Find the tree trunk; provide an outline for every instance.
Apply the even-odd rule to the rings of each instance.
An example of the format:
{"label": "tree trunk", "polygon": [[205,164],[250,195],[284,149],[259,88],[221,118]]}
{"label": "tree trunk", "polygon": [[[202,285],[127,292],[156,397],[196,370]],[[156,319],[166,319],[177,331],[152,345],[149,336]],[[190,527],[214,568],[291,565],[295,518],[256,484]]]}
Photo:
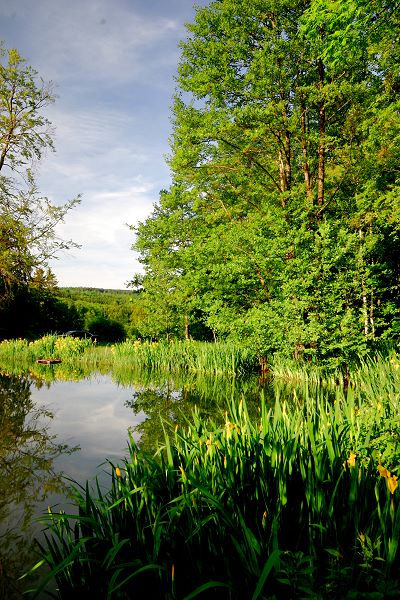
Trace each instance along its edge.
{"label": "tree trunk", "polygon": [[187,314],[185,314],[184,319],[185,337],[186,340],[189,340],[189,319]]}
{"label": "tree trunk", "polygon": [[368,310],[367,293],[365,287],[365,281],[363,277],[362,280],[362,304],[363,308],[362,308],[364,324],[364,335],[367,340],[369,336],[369,323]]}
{"label": "tree trunk", "polygon": [[374,315],[374,298],[373,291],[371,291],[370,308],[369,317],[371,329],[371,334],[372,338],[375,338],[375,334]]}
{"label": "tree trunk", "polygon": [[303,158],[303,170],[307,197],[309,200],[312,196],[312,191],[310,169],[308,161],[307,129],[306,116],[306,110],[303,99],[301,99],[301,143]]}
{"label": "tree trunk", "polygon": [[[322,97],[319,104],[319,132],[318,155],[318,173],[317,180],[318,178],[317,201],[318,207],[322,207],[324,200],[325,167],[325,140],[326,124],[325,105]],[[321,59],[318,60],[318,69],[321,92],[321,96],[323,93],[322,89],[324,82],[324,66]]]}

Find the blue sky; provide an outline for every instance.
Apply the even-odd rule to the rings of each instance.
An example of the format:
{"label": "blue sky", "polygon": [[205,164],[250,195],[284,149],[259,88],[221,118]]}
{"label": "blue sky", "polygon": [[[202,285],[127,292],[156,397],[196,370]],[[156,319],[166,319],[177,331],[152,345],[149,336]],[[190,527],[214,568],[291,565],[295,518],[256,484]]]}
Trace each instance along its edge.
{"label": "blue sky", "polygon": [[[135,224],[145,219],[158,199],[160,189],[168,187],[170,179],[165,157],[169,150],[168,139],[171,133],[171,107],[175,84],[174,78],[179,58],[178,42],[188,36],[184,24],[194,19],[193,0],[0,0],[0,21],[3,40],[6,48],[15,47],[43,79],[54,83],[57,100],[45,113],[54,125],[56,153],[48,153],[39,166],[39,186],[42,193],[58,204],[82,193],[82,202],[69,215],[59,230],[60,236],[81,244],[81,249],[62,254],[51,266],[60,286],[83,286],[109,288],[124,288],[126,283],[141,267],[131,247],[133,234],[126,224]],[[206,5],[208,0],[199,0],[197,4]]]}

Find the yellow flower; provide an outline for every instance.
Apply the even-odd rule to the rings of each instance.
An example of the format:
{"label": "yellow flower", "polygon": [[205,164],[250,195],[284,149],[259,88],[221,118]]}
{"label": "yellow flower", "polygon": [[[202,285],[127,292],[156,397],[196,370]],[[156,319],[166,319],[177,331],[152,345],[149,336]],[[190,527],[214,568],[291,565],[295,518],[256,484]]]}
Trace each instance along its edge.
{"label": "yellow flower", "polygon": [[378,467],[378,471],[381,477],[389,478],[391,475],[389,471],[386,468],[379,464]]}
{"label": "yellow flower", "polygon": [[349,467],[353,467],[355,466],[356,454],[352,451],[350,451],[350,453],[349,457],[346,462]]}
{"label": "yellow flower", "polygon": [[122,476],[121,471],[119,467],[116,467],[115,472],[117,476],[117,477],[121,477]]}
{"label": "yellow flower", "polygon": [[187,479],[186,476],[185,472],[182,466],[180,464],[179,469],[181,473],[183,483],[184,481],[185,483]]}
{"label": "yellow flower", "polygon": [[388,479],[388,486],[391,493],[392,495],[398,486],[397,477],[393,475],[389,478]]}
{"label": "yellow flower", "polygon": [[392,495],[394,492],[398,486],[398,477],[394,475],[391,475],[391,474],[386,468],[379,464],[378,467],[378,471],[381,477],[382,477],[386,478],[389,489]]}
{"label": "yellow flower", "polygon": [[262,517],[262,526],[265,530],[267,516],[267,512],[265,510]]}

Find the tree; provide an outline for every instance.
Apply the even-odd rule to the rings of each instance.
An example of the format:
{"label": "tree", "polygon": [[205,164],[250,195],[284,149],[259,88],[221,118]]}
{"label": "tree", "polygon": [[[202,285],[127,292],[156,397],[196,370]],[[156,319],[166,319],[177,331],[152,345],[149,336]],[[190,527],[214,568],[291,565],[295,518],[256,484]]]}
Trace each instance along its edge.
{"label": "tree", "polygon": [[80,201],[79,197],[60,205],[55,205],[40,194],[35,181],[35,172],[37,163],[47,150],[53,150],[52,129],[49,121],[42,112],[54,101],[51,84],[46,84],[38,75],[14,49],[6,51],[1,47],[0,55],[0,312],[6,309],[17,291],[26,290],[37,268],[47,268],[49,259],[57,255],[59,251],[76,245],[71,241],[61,240],[56,233],[56,227],[64,218],[67,212]]}
{"label": "tree", "polygon": [[[178,288],[195,298],[195,308],[204,314],[207,325],[222,336],[234,336],[257,346],[261,353],[280,352],[290,356],[322,359],[336,363],[356,352],[362,352],[376,339],[393,335],[399,315],[399,276],[398,143],[400,126],[398,97],[399,75],[398,52],[394,52],[399,15],[393,2],[353,0],[335,3],[325,0],[259,0],[250,3],[243,0],[217,0],[197,10],[195,22],[189,26],[189,37],[182,43],[170,160],[174,183],[169,193],[163,194],[152,216],[138,228],[137,248],[143,252],[148,290],[154,287],[155,275],[170,273],[169,287],[162,290],[170,299]],[[176,310],[182,315],[185,310],[182,293]]]}

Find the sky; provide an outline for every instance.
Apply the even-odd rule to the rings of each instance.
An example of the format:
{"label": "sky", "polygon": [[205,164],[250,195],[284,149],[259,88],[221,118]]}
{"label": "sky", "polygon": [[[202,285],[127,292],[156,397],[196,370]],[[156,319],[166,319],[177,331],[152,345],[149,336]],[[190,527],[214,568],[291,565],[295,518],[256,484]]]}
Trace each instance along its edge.
{"label": "sky", "polygon": [[[195,11],[191,0],[0,0],[0,25],[5,48],[16,48],[45,81],[52,81],[58,99],[44,111],[55,128],[54,138],[56,153],[48,152],[39,165],[38,182],[41,193],[59,205],[81,193],[83,201],[67,215],[58,232],[61,238],[73,240],[82,247],[63,253],[50,265],[60,287],[71,286],[123,289],[136,273],[143,272],[137,255],[131,248],[135,235],[128,226],[144,221],[158,200],[160,190],[169,187],[171,177],[165,160],[169,150],[168,138],[171,134],[171,106],[176,85],[175,78],[180,54],[178,42],[188,36],[184,23],[193,22]],[[208,0],[197,0],[196,5],[206,5]]]}

